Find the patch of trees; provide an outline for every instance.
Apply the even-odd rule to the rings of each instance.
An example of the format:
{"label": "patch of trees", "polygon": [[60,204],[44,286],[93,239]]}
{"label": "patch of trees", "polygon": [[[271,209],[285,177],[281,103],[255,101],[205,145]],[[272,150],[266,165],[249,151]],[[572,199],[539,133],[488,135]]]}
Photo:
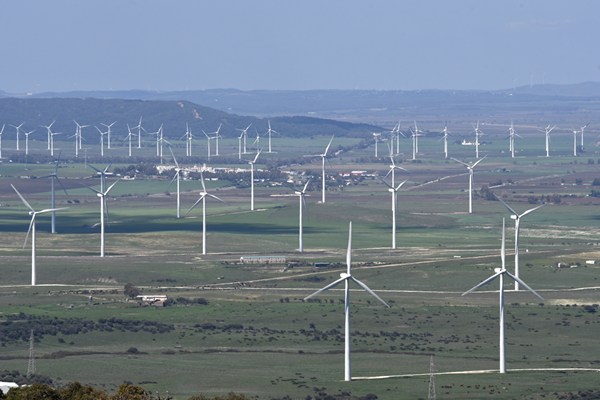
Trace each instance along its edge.
{"label": "patch of trees", "polygon": [[28,341],[32,329],[33,330],[35,342],[47,335],[55,336],[59,334],[66,335],[73,335],[97,331],[104,332],[120,331],[123,332],[145,332],[155,334],[166,333],[175,329],[173,325],[153,321],[135,320],[128,320],[115,318],[101,319],[97,321],[86,320],[79,318],[61,318],[53,317],[28,315],[23,313],[14,315],[10,315],[6,317],[5,321],[0,322],[0,345],[4,346],[8,343],[13,343],[19,341]]}
{"label": "patch of trees", "polygon": [[[12,389],[4,396],[0,391],[0,399],[7,400],[172,400],[171,396],[162,397],[159,393],[155,395],[139,386],[128,383],[121,384],[113,395],[107,393],[103,390],[89,386],[85,386],[78,382],[73,382],[64,387],[59,388],[55,388],[47,384],[35,384]],[[189,400],[251,400],[251,398],[241,394],[232,393],[225,395],[211,396],[199,395],[195,395],[189,398]]]}
{"label": "patch of trees", "polygon": [[178,297],[176,298],[168,298],[164,305],[166,306],[179,305],[185,305],[183,306],[192,305],[208,305],[209,303],[207,299],[203,298],[194,298]]}
{"label": "patch of trees", "polygon": [[154,176],[158,175],[156,165],[142,161],[135,165],[129,165],[125,167],[115,167],[113,172],[122,176],[136,177],[134,176]]}

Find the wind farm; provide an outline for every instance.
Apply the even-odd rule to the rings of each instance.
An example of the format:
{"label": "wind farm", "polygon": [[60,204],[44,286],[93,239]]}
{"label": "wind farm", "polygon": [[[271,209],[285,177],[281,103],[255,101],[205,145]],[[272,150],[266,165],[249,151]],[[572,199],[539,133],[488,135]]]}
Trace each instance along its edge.
{"label": "wind farm", "polygon": [[[521,128],[514,159],[506,152],[505,127],[486,126],[480,145],[481,157],[473,162],[474,149],[461,141],[473,136],[471,122],[455,126],[451,122],[419,123],[418,160],[413,160],[412,137],[399,137],[387,147],[392,157],[373,157],[375,144],[370,128],[362,136],[344,135],[291,136],[287,127],[272,137],[273,153],[253,148],[244,151],[243,132],[251,128],[246,120],[235,127],[222,126],[218,158],[213,139],[210,160],[201,140],[194,143],[199,155],[189,154],[189,137],[177,129],[163,128],[171,157],[161,159],[156,137],[144,135],[140,149],[129,147],[137,122],[117,120],[112,129],[111,149],[91,137],[77,156],[70,137],[55,141],[61,160],[49,157],[47,138],[30,142],[28,162],[7,162],[21,154],[8,143],[0,167],[2,181],[15,186],[34,210],[60,210],[53,230],[49,212],[37,215],[35,252],[40,260],[34,292],[30,283],[31,254],[23,246],[22,200],[13,189],[2,192],[2,254],[7,260],[0,299],[6,318],[22,321],[48,315],[80,321],[136,318],[149,325],[140,331],[123,330],[41,334],[36,368],[43,375],[107,384],[115,390],[124,375],[152,390],[166,390],[182,400],[199,391],[256,393],[261,398],[351,391],[356,397],[376,393],[379,399],[416,398],[426,393],[430,356],[435,354],[437,393],[460,398],[492,393],[498,398],[514,398],[530,393],[532,383],[554,391],[579,390],[594,372],[595,320],[597,293],[595,260],[600,259],[593,236],[600,226],[589,214],[597,199],[592,192],[597,184],[596,162],[573,162],[570,133],[556,128],[551,156],[546,158],[544,128]],[[498,223],[507,210],[515,216],[514,251],[502,243],[502,268],[497,272]],[[173,369],[183,361],[202,370],[212,389],[194,382],[192,374],[173,375],[141,366],[158,360]],[[477,287],[477,293],[461,296],[466,288],[484,277],[522,279],[546,300],[542,303],[523,286]],[[5,366],[18,369],[26,342],[7,340]],[[350,286],[339,289],[334,284],[357,277],[378,295],[376,300]],[[508,299],[501,327],[507,352],[499,353],[497,296]],[[111,368],[93,377],[82,366],[90,362],[102,364],[109,356]],[[271,118],[252,122],[267,142],[268,128],[284,124]],[[160,294],[168,299],[165,307],[148,306],[146,298]],[[236,380],[218,372],[224,370],[247,370],[248,378]],[[440,148],[440,130],[452,131],[445,154]],[[196,126],[181,124],[184,131],[212,130],[220,125]],[[140,297],[125,295],[126,284],[138,288]],[[511,387],[503,386],[500,371],[511,376]],[[476,166],[477,174],[467,189],[465,179]],[[394,130],[398,121],[380,126],[379,132]],[[592,159],[593,144],[587,144],[586,155]],[[342,297],[352,295],[352,310]],[[474,213],[465,209],[467,195]],[[351,330],[341,319],[352,320]],[[585,132],[593,134],[593,122]]]}

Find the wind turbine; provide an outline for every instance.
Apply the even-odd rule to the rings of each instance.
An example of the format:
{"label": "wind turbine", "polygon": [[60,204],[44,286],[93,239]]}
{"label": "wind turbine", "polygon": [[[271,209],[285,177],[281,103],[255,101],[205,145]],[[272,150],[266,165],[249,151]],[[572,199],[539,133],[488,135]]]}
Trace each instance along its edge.
{"label": "wind turbine", "polygon": [[247,132],[250,127],[251,127],[252,123],[251,123],[244,129],[236,129],[241,132],[240,139],[241,137],[242,141],[243,149],[242,154],[247,154],[247,136],[248,136]]}
{"label": "wind turbine", "polygon": [[414,126],[415,124],[414,130],[412,131],[413,151],[412,155],[412,159],[415,160],[419,150],[418,149],[418,136],[421,136],[422,131],[418,129],[416,121],[414,121]]}
{"label": "wind turbine", "polygon": [[112,126],[118,121],[115,121],[110,124],[106,124],[102,123],[100,124],[103,125],[107,128],[107,149],[111,149],[111,130]]}
{"label": "wind turbine", "polygon": [[444,147],[444,151],[445,159],[448,159],[448,140],[449,132],[447,126],[447,124],[442,131],[443,135]]}
{"label": "wind turbine", "polygon": [[261,150],[259,150],[256,155],[253,161],[248,161],[249,166],[250,164],[251,170],[250,168],[251,176],[250,180],[251,184],[251,206],[250,210],[253,211],[255,210],[254,203],[254,166],[261,152]]}
{"label": "wind turbine", "polygon": [[333,134],[330,140],[323,153],[319,155],[322,159],[322,203],[325,204],[326,200],[325,198],[326,188],[325,163],[326,159],[330,147],[334,137]]}
{"label": "wind turbine", "polygon": [[394,187],[395,185],[395,170],[398,169],[407,172],[407,170],[400,166],[396,165],[393,157],[390,157],[391,164],[389,166],[390,169],[384,178],[388,176],[389,175],[391,175],[391,186]]}
{"label": "wind turbine", "polygon": [[399,189],[407,182],[407,180],[403,181],[397,186],[390,185],[383,180],[381,181],[388,187],[388,191],[392,193],[392,249],[396,249],[396,210],[398,194]]}
{"label": "wind turbine", "polygon": [[89,167],[96,171],[97,175],[100,175],[101,180],[100,187],[100,191],[102,192],[104,191],[105,181],[106,176],[113,175],[113,173],[109,172],[108,171],[108,170],[112,164],[107,165],[103,170],[101,170],[97,168],[90,164],[88,164]]}
{"label": "wind turbine", "polygon": [[54,136],[56,136],[61,134],[63,133],[57,132],[51,132],[50,137],[51,138],[50,143],[50,154],[53,158],[54,154]]}
{"label": "wind turbine", "polygon": [[207,134],[203,129],[202,131],[207,139],[207,152],[208,160],[210,160],[211,156],[211,141],[213,138]]}
{"label": "wind turbine", "polygon": [[302,190],[299,191],[295,191],[295,193],[299,198],[299,247],[298,249],[302,254],[303,250],[303,208],[305,205],[305,201],[304,199],[307,188],[310,182],[310,178],[304,186]]}
{"label": "wind turbine", "polygon": [[139,122],[137,126],[133,127],[133,129],[138,129],[138,148],[139,150],[142,146],[141,138],[142,136],[142,129],[143,131],[142,124],[142,116],[140,116]]}
{"label": "wind turbine", "polygon": [[271,141],[271,137],[273,133],[276,134],[278,134],[278,132],[272,129],[271,128],[270,120],[268,120],[268,129],[267,133],[268,137],[268,153],[272,153]]}
{"label": "wind turbine", "polygon": [[472,194],[473,174],[473,170],[477,164],[478,164],[486,158],[485,156],[474,163],[468,163],[468,164],[464,162],[454,158],[450,158],[453,160],[467,167],[469,172],[469,214],[473,213],[472,212]]}
{"label": "wind turbine", "polygon": [[[496,198],[513,214],[509,217],[515,221],[515,272],[514,274],[518,279],[519,275],[519,248],[518,244],[519,242],[520,224],[521,218],[530,213],[544,206],[544,204],[538,206],[527,210],[520,214],[518,213],[511,207],[506,203],[499,197],[495,195]],[[515,281],[514,284],[514,290],[517,291],[519,290],[519,282]]]}
{"label": "wind turbine", "polygon": [[483,134],[479,128],[479,122],[478,120],[474,129],[475,137],[475,145],[476,155],[476,159],[479,159],[479,147],[480,143],[479,139],[482,134]]}
{"label": "wind turbine", "polygon": [[584,143],[584,132],[585,128],[587,128],[590,123],[589,121],[588,123],[583,126],[580,128],[581,136],[581,148],[583,151]]}
{"label": "wind turbine", "polygon": [[134,135],[131,131],[129,124],[127,124],[128,134],[125,140],[128,140],[128,156],[131,157],[132,153],[132,136]]}
{"label": "wind turbine", "polygon": [[[221,137],[219,132],[222,126],[222,124],[220,124],[217,130],[213,132],[207,133],[203,131],[208,140],[208,158],[210,159],[211,154],[210,153],[210,141],[211,139],[215,139],[215,156],[219,156],[219,137]],[[210,135],[215,135],[213,136]]]}
{"label": "wind turbine", "polygon": [[19,125],[12,125],[12,124],[10,125],[16,129],[16,150],[19,150],[19,137],[20,129],[24,124],[26,122],[24,122]]}
{"label": "wind turbine", "polygon": [[35,132],[35,130],[31,130],[33,131],[25,132],[24,131],[25,139],[25,154],[28,155],[28,145],[29,137],[31,134]]}
{"label": "wind turbine", "polygon": [[545,128],[545,145],[546,157],[548,157],[550,156],[549,151],[550,151],[549,147],[550,141],[550,134],[552,130],[556,128],[556,126],[552,126],[548,125]]}
{"label": "wind turbine", "polygon": [[0,160],[2,157],[2,137],[5,126],[5,124],[3,124],[1,129],[0,130]]}
{"label": "wind turbine", "polygon": [[463,296],[474,291],[480,287],[492,281],[496,278],[499,278],[499,373],[506,373],[505,352],[504,312],[504,275],[508,275],[515,283],[519,283],[543,301],[545,300],[524,282],[521,279],[507,271],[505,265],[505,224],[503,218],[501,253],[501,268],[497,268],[494,270],[494,274],[462,294]]}
{"label": "wind turbine", "polygon": [[514,125],[512,120],[509,129],[509,149],[511,153],[511,158],[515,158],[515,137],[521,137],[521,136],[517,134],[514,128]]}
{"label": "wind turbine", "polygon": [[192,157],[192,140],[193,136],[188,123],[186,123],[186,133],[179,139],[181,139],[185,138],[186,142],[186,156],[190,157],[191,155]]}
{"label": "wind turbine", "polygon": [[104,157],[104,136],[108,134],[108,130],[107,132],[104,132],[101,130],[96,126],[95,127],[96,129],[100,135],[101,156],[102,157]]}
{"label": "wind turbine", "polygon": [[400,136],[405,137],[404,133],[400,130],[400,128],[401,122],[399,121],[396,127],[396,154],[400,154]]}
{"label": "wind turbine", "polygon": [[51,136],[52,131],[51,129],[55,121],[53,121],[48,125],[40,125],[40,127],[43,127],[47,129],[47,150],[50,150]]}
{"label": "wind turbine", "polygon": [[202,202],[202,216],[203,220],[202,235],[203,233],[202,242],[202,254],[205,255],[206,253],[206,197],[210,197],[222,202],[224,202],[220,198],[207,192],[206,189],[202,172],[201,171],[201,176],[202,192],[200,192],[200,197],[191,207],[186,214],[187,215],[198,203]]}
{"label": "wind turbine", "polygon": [[169,149],[173,158],[174,162],[176,166],[175,170],[175,174],[173,177],[169,186],[176,180],[177,195],[176,200],[177,198],[177,204],[176,217],[180,219],[180,185],[181,171],[185,171],[185,169],[182,169],[179,165],[175,157],[171,147],[169,145]]}
{"label": "wind turbine", "polygon": [[384,305],[389,308],[390,306],[383,300],[365,284],[352,276],[351,273],[351,256],[352,222],[349,222],[349,228],[348,247],[346,257],[347,271],[340,274],[340,278],[308,296],[303,300],[307,300],[337,285],[343,281],[345,285],[345,333],[344,356],[344,381],[351,381],[350,342],[351,344],[350,335],[350,290],[349,285],[351,280],[352,281],[373,296]]}
{"label": "wind turbine", "polygon": [[379,139],[381,135],[381,133],[378,133],[372,132],[372,135],[374,139],[375,145],[375,158],[378,158],[378,145]]}
{"label": "wind turbine", "polygon": [[95,192],[100,199],[100,215],[101,223],[100,221],[101,229],[101,242],[100,257],[105,257],[105,237],[104,239],[105,228],[104,224],[105,206],[106,197],[110,191],[120,180],[117,180],[104,191],[99,191],[91,187],[88,188]]}
{"label": "wind turbine", "polygon": [[31,216],[31,220],[25,241],[23,247],[25,247],[28,237],[31,232],[32,256],[32,266],[31,285],[34,286],[36,285],[36,248],[35,235],[36,231],[35,224],[35,219],[38,214],[57,211],[67,209],[65,208],[60,208],[44,209],[39,211],[35,211],[31,206],[12,184],[10,185],[17,194],[23,203],[29,210],[29,215]]}
{"label": "wind turbine", "polygon": [[[67,196],[68,195],[66,189],[58,177],[57,172],[58,167],[60,159],[60,156],[55,163],[54,172],[48,175],[41,177],[42,178],[51,178],[51,209],[56,209],[55,192],[55,181],[59,184]],[[51,233],[54,234],[56,233],[55,218],[55,211],[52,211],[51,218]]]}
{"label": "wind turbine", "polygon": [[80,125],[77,121],[73,120],[75,122],[76,126],[76,132],[74,136],[76,140],[75,142],[76,148],[76,157],[78,157],[78,153],[82,148],[82,139],[83,141],[82,132],[83,128],[89,127],[89,125]]}

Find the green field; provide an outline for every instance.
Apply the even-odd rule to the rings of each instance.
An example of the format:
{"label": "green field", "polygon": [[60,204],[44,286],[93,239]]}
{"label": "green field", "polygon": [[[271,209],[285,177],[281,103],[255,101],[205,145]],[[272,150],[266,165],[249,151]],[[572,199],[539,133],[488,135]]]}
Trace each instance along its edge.
{"label": "green field", "polygon": [[[30,287],[31,247],[23,244],[30,217],[9,184],[15,185],[36,210],[50,207],[50,180],[40,178],[52,172],[53,165],[0,162],[0,317],[1,369],[27,371],[29,330],[34,329],[37,373],[49,376],[60,384],[76,380],[113,390],[125,380],[184,400],[195,393],[218,394],[233,391],[268,399],[282,398],[305,399],[320,392],[365,396],[371,392],[381,399],[427,399],[429,363],[433,355],[437,372],[498,369],[498,315],[497,282],[465,297],[460,294],[490,275],[499,262],[502,217],[507,223],[507,269],[513,270],[514,223],[501,203],[480,196],[481,186],[488,186],[519,212],[545,202],[545,206],[523,219],[520,240],[521,277],[546,299],[543,303],[527,292],[506,293],[507,374],[438,375],[435,379],[438,398],[461,399],[557,398],[555,394],[597,388],[597,371],[510,371],[516,369],[599,368],[597,354],[599,266],[585,261],[600,261],[600,198],[590,196],[595,178],[599,178],[596,146],[577,158],[569,155],[569,136],[559,133],[552,143],[560,157],[542,158],[543,142],[539,135],[518,140],[518,157],[510,159],[500,128],[480,150],[489,156],[476,167],[474,177],[474,214],[467,214],[467,168],[440,155],[442,145],[436,136],[421,139],[419,161],[397,160],[408,172],[398,171],[396,179],[409,181],[399,192],[397,249],[391,250],[391,195],[377,177],[387,173],[390,159],[373,157],[373,146],[349,150],[330,160],[329,172],[368,171],[368,175],[344,187],[329,187],[326,204],[320,204],[319,175],[305,200],[304,253],[298,253],[298,199],[292,188],[256,183],[256,211],[250,212],[249,190],[224,180],[207,181],[207,189],[225,202],[207,201],[207,255],[202,255],[202,212],[199,206],[183,218],[175,219],[175,192],[169,178],[121,180],[110,194],[105,258],[99,258],[99,199],[86,186],[99,187],[91,169],[72,161],[57,169],[69,194],[57,190],[57,206],[70,208],[56,213],[58,234],[51,234],[49,214],[37,218],[37,287]],[[338,287],[307,303],[301,299],[335,279],[343,272],[349,220],[353,222],[353,274],[393,305],[388,310],[362,291],[352,291],[351,317],[353,377],[417,374],[421,376],[343,382],[343,290]],[[330,138],[326,135],[309,139],[280,138],[278,153],[264,156],[263,169],[273,160],[305,154],[318,154]],[[178,302],[165,308],[141,307],[122,294],[126,282],[139,287],[143,294],[165,294]],[[182,215],[198,198],[201,186],[198,180],[183,180],[182,185]],[[290,265],[240,264],[240,257],[252,255],[284,255]],[[474,148],[453,144],[451,156],[467,161],[474,159]],[[281,169],[319,172],[319,159]],[[231,139],[221,148],[237,156],[237,144]],[[330,268],[313,268],[314,262],[331,262]],[[360,141],[352,139],[343,146],[356,146]],[[402,141],[403,151],[408,151],[409,140]],[[575,268],[557,268],[558,262]]]}

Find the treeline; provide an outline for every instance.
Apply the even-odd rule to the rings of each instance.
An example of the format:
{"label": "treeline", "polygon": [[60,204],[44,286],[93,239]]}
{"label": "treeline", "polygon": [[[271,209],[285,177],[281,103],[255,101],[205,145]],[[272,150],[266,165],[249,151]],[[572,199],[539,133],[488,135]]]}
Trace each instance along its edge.
{"label": "treeline", "polygon": [[57,334],[68,335],[72,335],[97,331],[112,332],[112,331],[131,332],[145,332],[154,334],[167,333],[175,329],[173,325],[153,321],[135,320],[127,320],[116,318],[103,318],[96,321],[87,320],[79,318],[63,318],[29,315],[22,313],[6,316],[5,320],[0,323],[0,346],[19,341],[28,341],[31,333],[32,329],[34,333],[34,338],[37,342],[46,335],[56,336]]}
{"label": "treeline", "polygon": [[[11,389],[7,394],[3,394],[0,390],[0,399],[5,400],[172,400],[171,396],[162,396],[158,394],[155,395],[139,386],[128,384],[122,384],[114,394],[108,394],[104,390],[84,385],[78,382],[73,382],[62,388],[55,388],[47,384],[35,384]],[[194,395],[187,400],[251,400],[251,398],[241,394],[229,393],[230,394],[216,396]]]}

